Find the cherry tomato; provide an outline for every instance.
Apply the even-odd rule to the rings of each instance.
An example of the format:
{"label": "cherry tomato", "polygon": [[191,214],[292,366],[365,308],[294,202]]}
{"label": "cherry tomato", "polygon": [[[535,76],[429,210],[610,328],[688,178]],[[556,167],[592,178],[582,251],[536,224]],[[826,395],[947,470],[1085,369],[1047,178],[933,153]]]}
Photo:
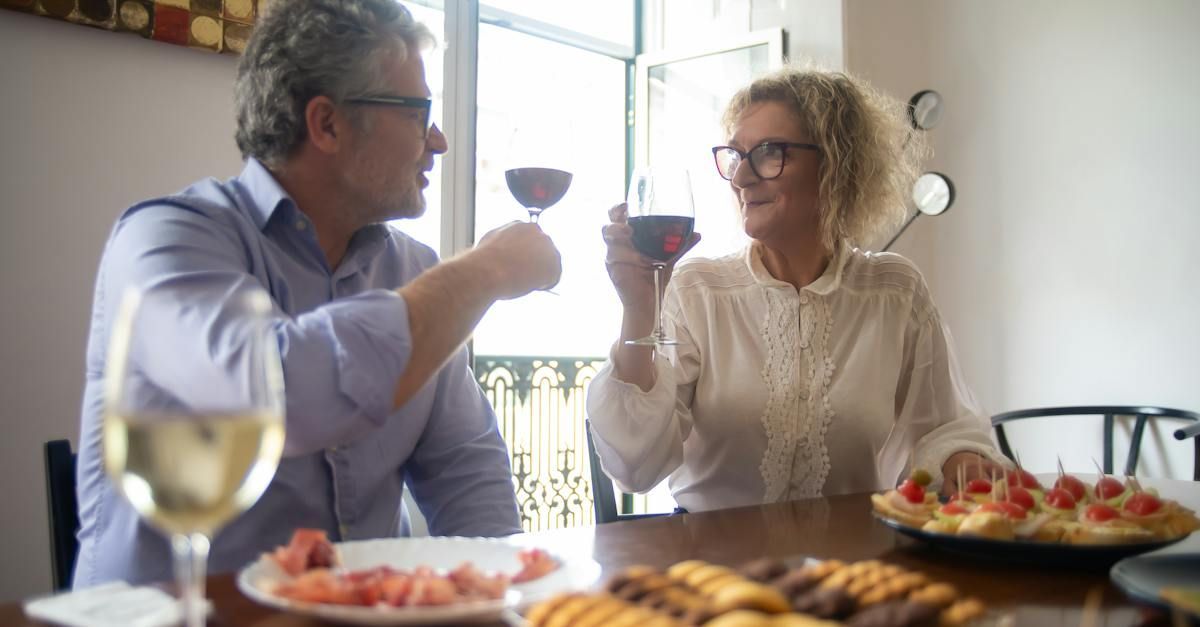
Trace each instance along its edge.
{"label": "cherry tomato", "polygon": [[1084,483],[1076,477],[1069,475],[1062,475],[1054,484],[1054,488],[1066,490],[1073,498],[1075,502],[1083,500],[1086,494],[1086,487]]}
{"label": "cherry tomato", "polygon": [[1119,481],[1111,477],[1104,477],[1098,481],[1095,487],[1095,493],[1099,500],[1107,500],[1121,495],[1125,491],[1125,486]]}
{"label": "cherry tomato", "polygon": [[911,479],[907,479],[901,483],[897,490],[905,499],[912,503],[923,503],[925,499],[925,491],[923,487]]}
{"label": "cherry tomato", "polygon": [[1032,494],[1026,488],[1019,486],[1010,486],[1008,489],[1008,501],[1016,504],[1027,510],[1031,509],[1035,506],[1036,502]]}
{"label": "cherry tomato", "polygon": [[979,511],[1000,513],[1011,519],[1020,520],[1025,518],[1027,514],[1026,509],[1015,503],[1009,502],[994,502],[990,503],[986,503],[980,506]]}
{"label": "cherry tomato", "polygon": [[1091,522],[1102,523],[1119,517],[1119,512],[1113,507],[1100,503],[1096,503],[1088,506],[1085,510],[1085,518]]}
{"label": "cherry tomato", "polygon": [[1042,489],[1041,485],[1033,474],[1023,470],[1019,469],[1008,474],[1008,485],[1011,487],[1019,486],[1029,490],[1036,489]]}
{"label": "cherry tomato", "polygon": [[1145,516],[1153,514],[1160,510],[1163,505],[1161,500],[1154,495],[1146,492],[1138,492],[1128,497],[1123,506],[1123,509],[1137,516]]}
{"label": "cherry tomato", "polygon": [[975,494],[989,494],[992,490],[992,483],[984,479],[974,479],[967,482],[966,490],[968,493]]}
{"label": "cherry tomato", "polygon": [[1077,500],[1070,490],[1063,488],[1057,487],[1047,492],[1044,501],[1050,507],[1062,510],[1073,510],[1077,504]]}

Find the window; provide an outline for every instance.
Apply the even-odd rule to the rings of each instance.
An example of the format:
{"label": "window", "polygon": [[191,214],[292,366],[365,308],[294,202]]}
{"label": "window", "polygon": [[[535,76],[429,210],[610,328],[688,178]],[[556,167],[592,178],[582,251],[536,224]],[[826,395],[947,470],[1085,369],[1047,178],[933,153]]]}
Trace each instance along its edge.
{"label": "window", "polygon": [[427,76],[452,152],[439,160],[426,195],[428,211],[421,219],[400,222],[396,226],[449,257],[495,227],[528,215],[508,191],[503,171],[512,167],[544,165],[570,171],[575,175],[567,195],[539,219],[563,254],[564,273],[556,295],[541,293],[494,305],[474,333],[475,371],[496,412],[513,461],[514,482],[524,527],[529,530],[592,523],[590,477],[583,428],[584,393],[618,327],[621,309],[603,268],[604,246],[599,234],[609,207],[623,199],[629,141],[627,86],[633,63],[634,1],[585,2],[578,0],[499,0],[481,6],[473,0],[413,0],[405,5],[445,41],[443,50],[426,55]]}
{"label": "window", "polygon": [[526,29],[539,26],[569,34],[566,42],[585,47],[599,45],[612,45],[615,54],[632,58],[634,38],[635,3],[631,1],[559,0],[488,0],[486,6],[481,8],[484,17],[497,24],[510,21],[515,15],[528,18],[522,26]]}
{"label": "window", "polygon": [[[573,44],[577,33],[543,23],[522,22],[519,30],[493,22],[479,25],[478,54],[474,238],[510,221],[528,219],[527,212],[508,191],[504,170],[516,167],[551,167],[573,173],[572,184],[563,199],[543,213],[538,221],[562,253],[563,276],[554,293],[535,293],[517,300],[496,303],[477,327],[473,339],[476,373],[495,408],[513,460],[515,487],[524,525],[531,530],[593,523],[590,476],[583,426],[586,387],[605,356],[620,318],[619,302],[609,285],[603,263],[605,251],[599,230],[607,220],[607,208],[622,199],[627,164],[626,85],[629,61]],[[555,11],[538,13],[539,18],[554,19]],[[542,8],[556,9],[561,3],[542,3]]]}
{"label": "window", "polygon": [[[631,152],[640,163],[671,162],[693,169],[698,229],[706,234],[698,254],[722,254],[744,243],[726,183],[713,170],[709,148],[724,141],[717,118],[732,92],[755,75],[778,65],[782,58],[782,31],[753,34],[693,53],[643,55],[634,60],[635,0],[588,2],[581,0],[491,0],[482,6],[474,0],[412,0],[406,4],[417,18],[443,37],[443,48],[426,55],[427,80],[435,96],[435,117],[449,136],[452,153],[438,160],[426,195],[428,210],[424,216],[397,226],[448,257],[506,221],[528,219],[525,209],[510,195],[503,172],[514,167],[543,166],[571,171],[575,177],[565,197],[541,216],[540,223],[563,254],[563,276],[555,294],[540,293],[494,305],[476,329],[473,340],[476,374],[496,412],[513,461],[515,487],[524,526],[529,530],[592,523],[590,479],[583,429],[585,391],[617,333],[622,311],[606,275],[600,228],[607,223],[607,209],[623,199]],[[671,509],[673,502],[663,489],[657,498],[624,501],[636,510]],[[637,97],[637,147],[630,151],[630,88]]]}
{"label": "window", "polygon": [[721,47],[679,52],[669,51],[639,56],[637,62],[637,144],[635,155],[640,164],[670,163],[691,170],[695,205],[696,230],[703,234],[703,239],[690,254],[709,257],[721,256],[741,249],[748,241],[742,229],[729,186],[716,172],[710,148],[726,141],[720,119],[726,105],[735,92],[755,77],[781,65],[783,58],[782,30],[775,29],[749,34],[724,42]]}
{"label": "window", "polygon": [[538,293],[521,299],[496,303],[475,332],[474,347],[478,355],[605,356],[620,318],[620,305],[609,285],[603,262],[605,251],[599,230],[607,221],[607,209],[622,200],[626,166],[625,97],[626,62],[497,26],[481,25],[479,35],[479,56],[475,238],[509,221],[527,219],[527,211],[510,195],[503,172],[512,167],[545,166],[573,172],[571,188],[560,202],[543,213],[539,222],[562,252],[563,277],[554,294]]}

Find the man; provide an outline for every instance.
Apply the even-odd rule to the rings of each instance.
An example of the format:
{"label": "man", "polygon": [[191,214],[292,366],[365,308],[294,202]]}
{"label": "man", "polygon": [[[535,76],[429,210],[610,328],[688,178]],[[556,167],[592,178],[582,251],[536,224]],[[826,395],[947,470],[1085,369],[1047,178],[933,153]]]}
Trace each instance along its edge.
{"label": "man", "polygon": [[266,290],[274,301],[287,396],[287,440],[276,478],[256,505],[215,535],[209,562],[212,572],[235,570],[286,540],[297,526],[321,528],[338,540],[394,536],[407,531],[400,498],[407,483],[434,534],[499,536],[520,531],[507,454],[492,411],[470,372],[464,340],[492,302],[554,285],[562,272],[558,252],[535,224],[514,223],[487,234],[472,251],[437,265],[433,251],[380,222],[420,216],[432,158],[448,149],[444,134],[429,122],[430,101],[420,51],[433,37],[393,0],[292,0],[275,3],[257,26],[240,63],[236,85],[237,143],[247,161],[241,175],[228,181],[204,180],[176,195],[136,204],[117,221],[100,265],[89,345],[79,458],[80,550],[73,585],[82,587],[116,579],[138,582],[171,579],[167,540],[138,517],[104,474],[102,452],[105,358],[116,307],[126,287],[154,285],[177,290],[206,311],[189,311],[188,324],[160,342],[183,363],[212,368],[211,339],[219,336],[232,297],[246,290]]}

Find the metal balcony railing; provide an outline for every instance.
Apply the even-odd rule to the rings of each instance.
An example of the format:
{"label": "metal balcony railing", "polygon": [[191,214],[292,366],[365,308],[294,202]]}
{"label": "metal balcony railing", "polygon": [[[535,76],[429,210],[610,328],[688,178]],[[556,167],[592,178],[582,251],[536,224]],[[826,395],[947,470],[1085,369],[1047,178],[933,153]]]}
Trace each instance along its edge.
{"label": "metal balcony railing", "polygon": [[527,531],[592,525],[595,521],[591,496],[591,476],[584,431],[586,389],[604,362],[604,358],[576,357],[475,356],[475,375],[496,413],[501,433],[508,444],[512,462],[514,486],[523,527]]}

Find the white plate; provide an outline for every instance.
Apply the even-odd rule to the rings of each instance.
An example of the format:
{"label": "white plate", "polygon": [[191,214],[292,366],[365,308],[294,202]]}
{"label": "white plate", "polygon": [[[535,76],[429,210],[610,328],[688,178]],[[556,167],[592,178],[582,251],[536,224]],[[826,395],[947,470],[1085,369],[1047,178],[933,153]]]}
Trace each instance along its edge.
{"label": "white plate", "polygon": [[[568,558],[550,553],[560,564],[558,569],[537,580],[511,586],[505,599],[437,607],[366,607],[303,603],[276,596],[273,592],[278,584],[291,578],[266,555],[241,570],[236,578],[239,589],[255,602],[286,611],[346,623],[365,625],[395,625],[497,620],[506,608],[520,609],[561,592],[585,589],[591,586],[600,575],[600,567],[594,560],[577,557]],[[508,543],[503,539],[448,537],[422,537],[357,541],[334,544],[340,553],[344,569],[356,570],[386,565],[407,570],[421,565],[450,570],[468,561],[484,572],[516,573],[522,568],[517,554],[523,547]]]}

